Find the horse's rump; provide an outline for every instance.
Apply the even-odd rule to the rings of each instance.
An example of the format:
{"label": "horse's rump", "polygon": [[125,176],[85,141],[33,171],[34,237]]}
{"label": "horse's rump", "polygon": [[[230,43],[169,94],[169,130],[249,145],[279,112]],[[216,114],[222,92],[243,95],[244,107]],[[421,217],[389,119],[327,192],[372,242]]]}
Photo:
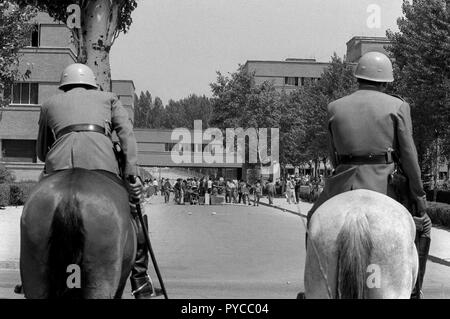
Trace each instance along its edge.
{"label": "horse's rump", "polygon": [[417,275],[417,253],[414,245],[415,225],[409,212],[400,204],[385,195],[368,190],[356,190],[343,193],[328,200],[317,209],[310,221],[305,273],[305,290],[307,298],[409,298]]}
{"label": "horse's rump", "polygon": [[[43,179],[30,196],[24,208],[21,220],[21,275],[26,298],[110,298],[120,296],[133,261],[136,247],[136,240],[129,212],[128,195],[125,189],[113,179],[97,172],[80,169],[73,169],[58,172]],[[81,290],[67,285],[69,275],[67,266],[79,267]]]}

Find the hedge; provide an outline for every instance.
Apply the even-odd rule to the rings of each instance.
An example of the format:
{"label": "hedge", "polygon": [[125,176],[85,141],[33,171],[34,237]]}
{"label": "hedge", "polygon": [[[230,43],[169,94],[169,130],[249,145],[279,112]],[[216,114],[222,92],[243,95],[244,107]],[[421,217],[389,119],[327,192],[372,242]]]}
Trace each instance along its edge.
{"label": "hedge", "polygon": [[450,229],[450,205],[448,204],[436,202],[428,202],[427,213],[429,216],[431,220],[433,225],[436,226],[436,225],[444,227]]}
{"label": "hedge", "polygon": [[36,184],[36,182],[15,182],[11,183],[4,183],[0,184],[0,206],[19,206],[24,204],[28,198],[31,192]]}

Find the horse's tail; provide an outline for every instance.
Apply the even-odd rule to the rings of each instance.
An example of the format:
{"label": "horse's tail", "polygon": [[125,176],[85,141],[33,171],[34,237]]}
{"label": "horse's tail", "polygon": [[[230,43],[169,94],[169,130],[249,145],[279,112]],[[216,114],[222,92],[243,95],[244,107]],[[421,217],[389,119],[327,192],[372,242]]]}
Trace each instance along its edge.
{"label": "horse's tail", "polygon": [[[81,289],[73,289],[76,287],[68,287],[68,283],[72,282],[76,284],[76,277],[73,281],[68,278],[74,270],[68,270],[68,265],[77,265],[81,268],[83,248],[85,239],[83,222],[76,193],[72,193],[66,192],[57,206],[54,215],[50,231],[48,257],[49,293],[49,298],[81,298]],[[80,282],[84,278],[78,278]]]}
{"label": "horse's tail", "polygon": [[349,212],[346,218],[344,224],[337,238],[338,263],[337,266],[337,298],[342,299],[363,299],[365,295],[367,268],[370,263],[371,252],[373,245],[368,221],[365,215],[359,211]]}

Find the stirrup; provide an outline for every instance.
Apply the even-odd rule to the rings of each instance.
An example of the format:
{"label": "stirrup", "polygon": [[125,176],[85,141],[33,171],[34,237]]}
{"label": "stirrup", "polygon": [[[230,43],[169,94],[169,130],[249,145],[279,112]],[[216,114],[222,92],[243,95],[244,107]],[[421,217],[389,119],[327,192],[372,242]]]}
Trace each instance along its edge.
{"label": "stirrup", "polygon": [[134,296],[134,297],[148,285],[150,285],[152,292],[150,295],[150,297],[154,297],[156,296],[156,292],[155,291],[154,286],[149,276],[147,274],[146,278],[149,279],[143,284],[139,287],[130,293]]}

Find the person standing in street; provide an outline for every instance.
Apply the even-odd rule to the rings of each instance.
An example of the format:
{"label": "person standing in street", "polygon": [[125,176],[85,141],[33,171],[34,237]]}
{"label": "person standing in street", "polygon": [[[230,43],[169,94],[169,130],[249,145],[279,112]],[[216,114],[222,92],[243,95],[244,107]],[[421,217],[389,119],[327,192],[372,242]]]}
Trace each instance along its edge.
{"label": "person standing in street", "polygon": [[260,199],[262,195],[262,187],[260,182],[258,181],[257,181],[254,187],[254,194],[253,192],[254,198],[254,205],[252,206],[259,206]]}
{"label": "person standing in street", "polygon": [[271,178],[266,186],[266,188],[268,196],[269,204],[272,205],[273,205],[273,199],[275,195],[275,186],[272,179]]}
{"label": "person standing in street", "polygon": [[287,179],[286,186],[286,195],[288,204],[291,204],[291,200],[292,202],[292,203],[296,204],[295,195],[294,196],[295,187],[291,178],[292,177],[288,177]]}

